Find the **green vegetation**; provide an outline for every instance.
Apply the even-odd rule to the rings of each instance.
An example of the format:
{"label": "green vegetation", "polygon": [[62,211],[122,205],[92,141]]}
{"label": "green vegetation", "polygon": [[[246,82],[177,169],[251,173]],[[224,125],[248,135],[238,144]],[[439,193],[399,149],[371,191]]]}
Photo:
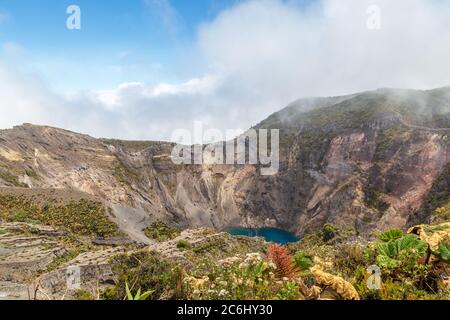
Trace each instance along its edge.
{"label": "green vegetation", "polygon": [[435,182],[431,190],[424,206],[427,212],[435,212],[436,218],[441,222],[450,220],[450,164],[448,164],[443,172]]}
{"label": "green vegetation", "polygon": [[6,170],[7,169],[0,168],[0,179],[13,186],[16,187],[28,188],[28,185],[25,184],[20,182],[17,176]]}
{"label": "green vegetation", "polygon": [[190,242],[189,242],[185,240],[181,240],[177,242],[177,248],[182,249],[186,249],[191,247],[191,246]]}
{"label": "green vegetation", "polygon": [[144,293],[151,292],[146,298],[154,299],[169,298],[180,298],[183,296],[182,289],[182,279],[183,275],[181,267],[173,261],[162,258],[156,253],[143,250],[128,255],[124,254],[112,258],[111,262],[113,271],[116,275],[117,279],[117,283],[115,287],[109,289],[102,294],[105,299],[116,299],[121,300],[129,298],[126,287],[128,283],[130,292],[139,287]]}
{"label": "green vegetation", "polygon": [[[427,248],[427,244],[413,235],[407,235],[397,239],[377,244],[377,256],[376,260],[378,265],[387,269],[394,269],[402,267],[405,267],[405,264],[412,263],[414,266],[420,258],[424,258]],[[406,265],[407,269],[412,266]]]}
{"label": "green vegetation", "polygon": [[57,200],[49,198],[44,201],[41,200],[37,201],[31,197],[23,195],[7,194],[0,194],[0,218],[4,219],[11,222],[32,222],[59,227],[64,227],[76,234],[88,236],[95,236],[104,237],[111,236],[117,233],[117,226],[108,220],[103,203],[82,199],[75,201],[73,200],[66,203]]}
{"label": "green vegetation", "polygon": [[122,148],[131,151],[137,152],[147,148],[157,143],[158,142],[146,141],[132,141],[126,140],[106,139],[102,139],[102,142],[106,144],[111,145],[117,148]]}
{"label": "green vegetation", "polygon": [[336,243],[347,240],[349,238],[356,235],[356,231],[351,227],[345,227],[327,223],[323,226],[322,230],[319,234],[321,238],[322,241],[326,243]]}
{"label": "green vegetation", "polygon": [[369,184],[369,185],[365,187],[364,191],[365,199],[364,197],[365,204],[369,207],[374,208],[382,212],[386,211],[390,207],[389,203],[383,200],[384,193],[375,189],[374,187]]}
{"label": "green vegetation", "polygon": [[220,261],[218,265],[210,264],[208,275],[195,275],[185,277],[183,282],[185,295],[186,299],[205,300],[252,300],[256,299],[277,300],[281,299],[292,300],[299,299],[301,295],[298,284],[293,280],[277,278],[276,273],[277,271],[273,262],[263,259],[262,255],[258,253],[251,253],[243,256],[233,257]]}
{"label": "green vegetation", "polygon": [[448,243],[440,243],[439,246],[438,254],[441,261],[443,261],[447,263],[450,263],[450,244]]}
{"label": "green vegetation", "polygon": [[[144,297],[148,299],[241,300],[265,299],[270,300],[324,299],[380,299],[384,300],[447,299],[450,295],[450,289],[444,284],[442,276],[448,270],[449,246],[444,242],[440,243],[439,250],[433,253],[430,249],[430,244],[414,234],[406,234],[397,228],[377,234],[378,240],[369,242],[357,239],[351,229],[328,224],[320,232],[306,236],[300,241],[286,246],[272,245],[268,247],[252,247],[241,239],[233,239],[239,244],[235,250],[226,249],[230,240],[223,236],[209,237],[200,243],[176,242],[176,250],[185,250],[187,245],[190,249],[184,253],[185,259],[175,260],[164,258],[156,253],[145,250],[116,256],[111,261],[116,280],[116,285],[105,290],[101,296],[105,299],[136,299]],[[379,290],[368,288],[368,278],[373,275],[368,268],[375,265],[380,268],[381,286]],[[443,226],[422,226],[423,230],[442,232],[446,230]]]}
{"label": "green vegetation", "polygon": [[79,255],[84,252],[86,252],[86,248],[77,247],[79,248],[73,248],[68,251],[63,255],[54,259],[47,267],[47,272],[49,272],[55,270],[62,265],[74,259]]}
{"label": "green vegetation", "polygon": [[84,290],[79,290],[74,294],[74,298],[77,300],[86,301],[95,300],[94,296],[89,292]]}
{"label": "green vegetation", "polygon": [[161,242],[174,239],[178,236],[179,236],[180,232],[178,229],[170,227],[166,224],[160,221],[159,221],[152,224],[148,227],[144,229],[144,233],[149,239],[153,239],[158,241]]}
{"label": "green vegetation", "polygon": [[443,207],[439,208],[435,210],[435,215],[439,222],[440,221],[450,221],[450,203],[449,203]]}
{"label": "green vegetation", "polygon": [[134,181],[138,180],[138,177],[136,173],[121,162],[121,161],[118,160],[114,162],[113,175],[116,179],[117,181],[123,185],[130,185],[130,181]]}
{"label": "green vegetation", "polygon": [[305,271],[309,269],[314,265],[313,258],[310,256],[302,252],[297,252],[293,257],[296,268],[301,271]]}
{"label": "green vegetation", "polygon": [[127,299],[133,301],[142,300],[146,300],[153,294],[153,290],[149,290],[143,293],[141,293],[141,289],[138,289],[137,293],[134,296],[131,292],[129,288],[128,283],[126,283],[126,289]]}
{"label": "green vegetation", "polygon": [[381,233],[376,234],[376,235],[381,241],[386,242],[394,241],[398,240],[403,237],[403,233],[400,229],[394,228]]}

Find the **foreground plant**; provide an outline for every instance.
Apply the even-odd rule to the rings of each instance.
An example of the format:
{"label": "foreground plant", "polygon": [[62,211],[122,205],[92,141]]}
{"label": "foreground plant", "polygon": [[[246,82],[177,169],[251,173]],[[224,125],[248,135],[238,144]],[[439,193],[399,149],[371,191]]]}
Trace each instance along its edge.
{"label": "foreground plant", "polygon": [[279,245],[273,244],[268,249],[268,256],[271,261],[275,264],[276,268],[277,275],[281,278],[285,278],[292,279],[297,276],[296,268],[293,262],[293,259],[285,247]]}
{"label": "foreground plant", "polygon": [[127,299],[130,300],[147,300],[154,292],[154,290],[149,290],[143,293],[141,293],[141,289],[139,289],[135,295],[132,294],[129,288],[129,286],[127,282],[126,285],[126,289]]}

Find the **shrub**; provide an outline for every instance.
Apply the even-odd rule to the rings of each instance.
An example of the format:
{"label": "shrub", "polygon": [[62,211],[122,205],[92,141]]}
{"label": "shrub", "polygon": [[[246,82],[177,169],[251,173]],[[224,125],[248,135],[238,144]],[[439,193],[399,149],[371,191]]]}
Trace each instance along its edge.
{"label": "shrub", "polygon": [[166,224],[160,221],[159,221],[152,224],[148,227],[144,229],[144,233],[148,238],[156,240],[160,242],[171,240],[177,237],[180,233],[178,229],[170,227]]}
{"label": "shrub", "polygon": [[84,290],[79,290],[74,294],[74,298],[77,300],[82,300],[86,301],[95,300],[94,296],[89,292]]}
{"label": "shrub", "polygon": [[127,282],[125,287],[128,301],[129,300],[135,301],[138,300],[146,300],[153,294],[153,290],[149,290],[143,293],[142,294],[141,289],[138,289],[137,293],[134,295],[132,294],[128,284]]}
{"label": "shrub", "polygon": [[24,195],[0,194],[0,217],[13,222],[25,222],[40,223],[57,227],[64,227],[76,234],[90,236],[96,236],[103,237],[115,235],[118,229],[116,225],[107,218],[105,206],[99,202],[83,199],[62,203],[56,199],[50,198],[44,202]]}
{"label": "shrub", "polygon": [[162,258],[155,253],[144,250],[128,255],[124,254],[116,256],[111,259],[111,263],[113,272],[116,277],[116,283],[115,290],[108,290],[108,298],[121,300],[127,297],[126,286],[128,282],[132,288],[140,288],[143,292],[152,291],[152,294],[147,298],[155,299],[159,299],[163,296],[167,298],[182,298],[182,277],[183,271],[181,267],[173,261]]}
{"label": "shrub", "polygon": [[263,300],[286,299],[298,299],[299,295],[299,289],[293,281],[280,280],[276,278],[275,271],[275,265],[271,262],[263,259],[259,253],[250,253],[244,257],[238,256],[232,257],[219,261],[219,265],[211,263],[205,274],[193,274],[196,276],[188,276],[183,280],[187,299],[204,300]]}
{"label": "shrub", "polygon": [[185,240],[181,240],[177,242],[177,248],[182,249],[186,249],[190,247],[191,246],[190,242],[189,242]]}

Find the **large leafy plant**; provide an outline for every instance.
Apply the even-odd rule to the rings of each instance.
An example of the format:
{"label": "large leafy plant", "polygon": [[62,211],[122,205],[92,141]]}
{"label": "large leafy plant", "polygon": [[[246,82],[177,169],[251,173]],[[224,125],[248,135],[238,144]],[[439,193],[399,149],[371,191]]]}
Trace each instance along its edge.
{"label": "large leafy plant", "polygon": [[443,242],[439,244],[439,248],[438,253],[440,260],[447,263],[450,263],[450,244],[448,243],[443,243]]}
{"label": "large leafy plant", "polygon": [[305,271],[312,267],[314,265],[313,258],[301,252],[297,252],[293,257],[295,267],[299,270],[301,271]]}
{"label": "large leafy plant", "polygon": [[384,232],[378,233],[377,236],[381,241],[386,242],[394,241],[402,238],[403,237],[403,233],[400,229],[394,228],[395,229],[391,229]]}
{"label": "large leafy plant", "polygon": [[420,240],[414,235],[406,235],[399,239],[381,243],[377,243],[377,256],[376,260],[378,265],[385,268],[389,269],[393,269],[401,267],[408,260],[415,260],[416,263],[419,258],[423,257],[427,251],[428,247],[426,243]]}

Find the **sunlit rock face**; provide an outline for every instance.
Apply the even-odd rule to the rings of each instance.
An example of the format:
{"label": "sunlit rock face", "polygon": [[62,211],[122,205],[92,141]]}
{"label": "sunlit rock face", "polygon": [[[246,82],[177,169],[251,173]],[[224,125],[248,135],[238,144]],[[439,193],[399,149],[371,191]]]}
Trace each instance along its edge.
{"label": "sunlit rock face", "polygon": [[320,228],[326,223],[350,226],[363,233],[391,227],[404,227],[412,221],[421,222],[429,219],[433,209],[446,199],[431,203],[435,192],[444,193],[448,186],[439,182],[448,173],[450,120],[450,88],[428,91],[391,90],[385,89],[342,97],[299,100],[260,123],[256,128],[280,129],[280,171],[273,176],[263,176],[258,165],[175,165],[171,159],[172,144],[160,142],[135,142],[99,139],[59,129],[26,124],[12,129],[0,131],[0,186],[15,188],[36,188],[76,190],[99,198],[108,203],[137,209],[145,221],[163,220],[181,227],[214,227],[220,229],[237,226],[254,228],[273,227],[284,229],[300,235]]}

